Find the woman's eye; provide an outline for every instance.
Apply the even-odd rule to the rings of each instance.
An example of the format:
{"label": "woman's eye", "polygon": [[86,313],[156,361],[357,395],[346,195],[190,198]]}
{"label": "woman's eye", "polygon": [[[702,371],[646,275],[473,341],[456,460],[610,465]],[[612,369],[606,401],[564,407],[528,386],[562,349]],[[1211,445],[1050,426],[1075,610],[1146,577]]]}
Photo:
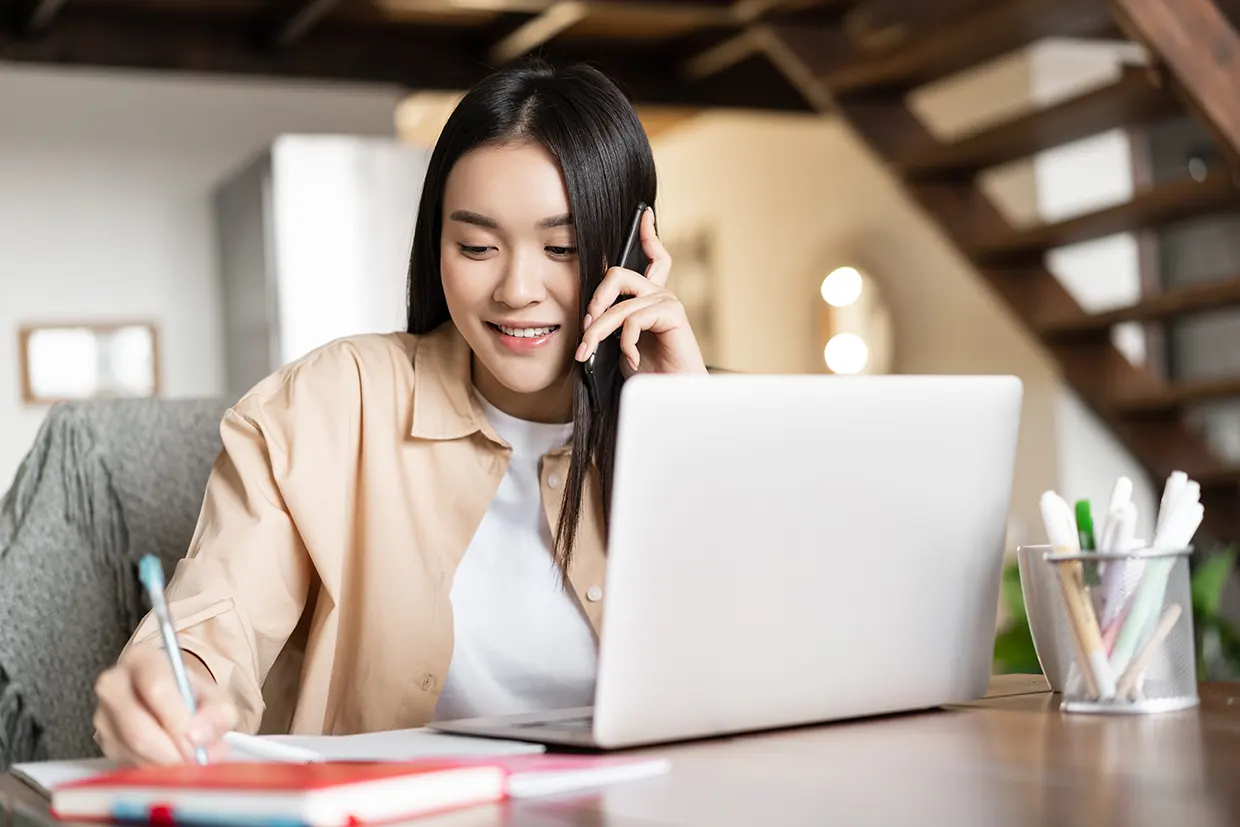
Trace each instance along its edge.
{"label": "woman's eye", "polygon": [[459,247],[462,253],[468,256],[481,256],[486,254],[491,248],[487,246],[479,246],[459,244]]}
{"label": "woman's eye", "polygon": [[565,257],[576,255],[577,251],[577,248],[573,246],[548,246],[544,249],[551,254],[556,256]]}

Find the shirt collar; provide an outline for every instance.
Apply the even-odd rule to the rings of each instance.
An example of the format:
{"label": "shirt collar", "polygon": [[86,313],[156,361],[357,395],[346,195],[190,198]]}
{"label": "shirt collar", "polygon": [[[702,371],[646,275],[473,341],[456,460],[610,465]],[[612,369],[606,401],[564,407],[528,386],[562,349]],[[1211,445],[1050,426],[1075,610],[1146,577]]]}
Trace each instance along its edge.
{"label": "shirt collar", "polygon": [[[430,333],[421,336],[413,355],[414,381],[413,413],[410,434],[414,438],[434,440],[458,439],[480,432],[493,442],[506,448],[510,447],[491,425],[475,396],[472,373],[472,350],[452,321],[448,321]],[[572,452],[571,441],[548,452],[547,456],[566,456]]]}
{"label": "shirt collar", "polygon": [[413,415],[410,434],[415,438],[437,440],[459,439],[480,432],[493,442],[505,444],[489,423],[473,394],[472,373],[472,353],[467,343],[452,322],[448,321],[433,331],[420,337],[413,355],[414,383]]}

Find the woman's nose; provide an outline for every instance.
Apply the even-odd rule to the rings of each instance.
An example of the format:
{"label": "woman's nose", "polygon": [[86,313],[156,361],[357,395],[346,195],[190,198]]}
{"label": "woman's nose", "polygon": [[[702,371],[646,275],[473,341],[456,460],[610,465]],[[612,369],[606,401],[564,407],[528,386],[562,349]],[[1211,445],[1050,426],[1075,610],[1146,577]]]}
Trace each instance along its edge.
{"label": "woman's nose", "polygon": [[541,274],[536,263],[525,257],[517,255],[510,259],[497,286],[493,297],[496,301],[511,307],[523,307],[541,300],[544,294]]}

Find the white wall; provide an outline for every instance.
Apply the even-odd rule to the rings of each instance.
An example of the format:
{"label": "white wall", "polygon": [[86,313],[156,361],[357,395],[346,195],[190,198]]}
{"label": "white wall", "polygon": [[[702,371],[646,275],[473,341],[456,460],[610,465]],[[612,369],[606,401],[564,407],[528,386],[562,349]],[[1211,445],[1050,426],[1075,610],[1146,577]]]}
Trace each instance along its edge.
{"label": "white wall", "polygon": [[210,210],[210,189],[284,131],[393,135],[393,114],[401,94],[394,88],[211,80],[141,74],[38,70],[6,66],[0,69],[0,492],[7,488],[46,411],[20,404],[16,329],[27,322],[154,318],[162,333],[163,385],[168,397],[207,395],[222,391],[223,360],[214,230]]}

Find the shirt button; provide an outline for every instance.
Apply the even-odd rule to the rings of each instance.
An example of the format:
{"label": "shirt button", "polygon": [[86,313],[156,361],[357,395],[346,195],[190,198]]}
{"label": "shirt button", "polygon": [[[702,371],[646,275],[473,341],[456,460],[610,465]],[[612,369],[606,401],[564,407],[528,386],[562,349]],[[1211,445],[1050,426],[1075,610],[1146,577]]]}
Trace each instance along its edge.
{"label": "shirt button", "polygon": [[553,490],[558,490],[560,487],[561,481],[559,477],[554,474],[548,475],[547,483],[549,487]]}
{"label": "shirt button", "polygon": [[602,589],[598,586],[592,586],[587,590],[586,595],[587,600],[591,602],[599,602],[602,598]]}

